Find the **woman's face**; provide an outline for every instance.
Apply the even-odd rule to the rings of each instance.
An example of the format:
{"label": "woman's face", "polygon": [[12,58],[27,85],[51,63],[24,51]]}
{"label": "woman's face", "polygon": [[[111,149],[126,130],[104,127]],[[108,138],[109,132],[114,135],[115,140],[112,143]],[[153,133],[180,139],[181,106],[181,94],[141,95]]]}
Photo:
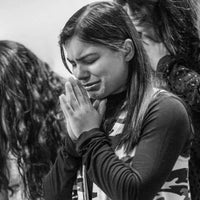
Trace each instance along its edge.
{"label": "woman's face", "polygon": [[161,42],[156,35],[155,31],[152,26],[149,25],[144,23],[139,25],[137,22],[132,20],[134,24],[136,29],[140,35],[141,38],[143,43],[144,48],[149,58],[150,63],[153,70],[156,71],[159,60],[166,55],[168,55],[169,54],[164,44],[164,43]]}
{"label": "woman's face", "polygon": [[157,69],[157,65],[160,59],[164,56],[169,54],[165,46],[160,39],[156,33],[153,27],[150,23],[139,23],[139,21],[134,18],[133,14],[130,9],[128,5],[126,4],[124,8],[127,12],[133,23],[141,38],[145,49],[150,61],[151,67],[155,70]]}
{"label": "woman's face", "polygon": [[80,41],[78,37],[74,36],[71,40],[66,43],[65,47],[67,54],[67,60],[71,63],[72,67],[72,71],[74,75],[81,83],[87,91],[90,97],[96,99],[101,99],[109,95],[121,92],[121,91],[125,90],[128,73],[128,63],[126,62],[124,53],[120,51],[113,51],[106,47],[102,45],[96,45],[87,43]]}

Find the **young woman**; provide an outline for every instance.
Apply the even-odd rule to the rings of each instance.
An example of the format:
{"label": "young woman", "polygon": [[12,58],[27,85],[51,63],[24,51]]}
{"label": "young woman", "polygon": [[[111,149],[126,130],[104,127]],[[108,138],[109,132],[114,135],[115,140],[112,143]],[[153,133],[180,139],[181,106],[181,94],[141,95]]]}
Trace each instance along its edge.
{"label": "young woman", "polygon": [[62,132],[61,125],[61,121],[58,110],[58,97],[61,93],[64,85],[61,79],[52,72],[47,64],[43,62],[32,52],[23,45],[13,41],[0,41],[0,128],[0,200],[12,200],[37,199],[41,198],[43,194],[42,185],[42,179],[49,170],[56,157],[57,150],[61,143],[61,136]]}
{"label": "young woman", "polygon": [[150,59],[152,68],[156,71],[157,77],[161,79],[162,86],[169,90],[183,99],[188,104],[191,109],[195,132],[193,143],[191,150],[190,171],[190,179],[192,199],[200,199],[200,173],[199,169],[200,157],[200,39],[198,33],[198,17],[199,5],[198,1],[188,0],[173,1],[169,0],[118,0],[118,2],[122,4],[127,11],[140,35],[147,53]]}
{"label": "young woman", "polygon": [[66,93],[60,96],[61,107],[65,115],[68,132],[63,146],[51,171],[44,179],[45,200],[62,199],[126,200],[135,199],[149,200],[163,198],[177,200],[185,198],[190,199],[188,177],[188,166],[191,131],[191,125],[186,108],[179,98],[166,91],[152,87],[152,78],[148,60],[136,30],[127,14],[120,5],[110,2],[97,2],[83,7],[74,14],[65,25],[60,36],[60,42],[61,52],[64,64],[69,69],[66,60],[71,64],[71,71],[75,78],[70,78],[65,85]]}

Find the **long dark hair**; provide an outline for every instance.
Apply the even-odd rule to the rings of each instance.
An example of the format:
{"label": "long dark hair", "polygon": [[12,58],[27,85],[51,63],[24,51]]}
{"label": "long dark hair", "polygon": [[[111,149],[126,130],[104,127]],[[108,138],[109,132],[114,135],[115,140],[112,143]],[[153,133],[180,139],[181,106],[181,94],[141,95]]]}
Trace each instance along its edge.
{"label": "long dark hair", "polygon": [[131,10],[133,16],[140,24],[145,23],[150,24],[154,29],[158,37],[164,44],[167,49],[171,55],[184,59],[187,64],[188,62],[188,66],[200,73],[200,42],[198,26],[198,7],[198,3],[193,0],[117,0],[115,1],[123,5],[128,4]]}
{"label": "long dark hair", "polygon": [[34,53],[21,44],[11,41],[0,41],[0,190],[8,190],[13,188],[9,188],[9,170],[6,163],[10,152],[16,159],[24,182],[24,184],[27,196],[34,200],[42,196],[42,179],[49,170],[56,157],[57,151],[61,142],[61,133],[62,133],[58,109],[57,110],[58,96],[62,93],[63,85],[59,77],[54,74],[46,63],[41,61]]}
{"label": "long dark hair", "polygon": [[151,74],[148,60],[138,35],[129,17],[120,5],[113,2],[96,2],[83,7],[72,16],[65,25],[60,35],[60,45],[62,60],[68,70],[69,68],[66,62],[64,51],[64,46],[73,36],[77,36],[82,41],[93,44],[100,44],[105,46],[114,51],[123,51],[123,43],[128,38],[133,41],[135,49],[135,55],[129,63],[129,73],[127,83],[127,109],[128,111],[122,138],[121,143],[126,144],[126,150],[130,151],[139,139],[139,132],[144,112],[150,100],[147,96],[151,96],[152,92],[151,87]]}

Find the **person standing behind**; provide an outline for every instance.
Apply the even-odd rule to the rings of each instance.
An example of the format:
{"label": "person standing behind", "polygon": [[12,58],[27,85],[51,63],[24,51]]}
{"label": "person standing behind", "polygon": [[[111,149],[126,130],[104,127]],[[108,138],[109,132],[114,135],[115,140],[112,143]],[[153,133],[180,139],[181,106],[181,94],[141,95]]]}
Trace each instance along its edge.
{"label": "person standing behind", "polygon": [[1,40],[0,43],[0,194],[1,200],[19,200],[30,199],[32,200],[41,199],[43,195],[42,183],[42,179],[49,170],[54,161],[61,143],[63,131],[62,126],[63,121],[59,115],[58,97],[63,90],[64,84],[63,80],[50,70],[48,64],[39,59],[35,54],[23,45],[17,42],[6,40]]}
{"label": "person standing behind", "polygon": [[187,0],[174,1],[168,0],[117,0],[117,2],[123,6],[128,13],[141,37],[142,41],[150,60],[152,68],[155,72],[158,79],[160,79],[161,86],[182,98],[190,108],[194,127],[194,137],[191,152],[190,166],[189,168],[190,172],[189,176],[192,196],[192,199],[196,200],[200,199],[200,118],[200,42],[198,26],[198,19],[199,1]]}
{"label": "person standing behind", "polygon": [[167,91],[153,87],[150,65],[141,41],[128,15],[121,6],[113,2],[95,2],[87,5],[78,10],[66,23],[60,35],[60,45],[63,62],[67,69],[71,71],[75,78],[70,78],[66,83],[65,87],[66,93],[60,96],[61,107],[65,115],[68,133],[54,165],[44,180],[45,200],[63,199],[72,200],[90,199],[99,200],[128,200],[132,199],[149,200],[163,198],[167,200],[180,200],[185,198],[190,199],[188,176],[188,166],[191,131],[191,122],[185,106],[181,99]]}

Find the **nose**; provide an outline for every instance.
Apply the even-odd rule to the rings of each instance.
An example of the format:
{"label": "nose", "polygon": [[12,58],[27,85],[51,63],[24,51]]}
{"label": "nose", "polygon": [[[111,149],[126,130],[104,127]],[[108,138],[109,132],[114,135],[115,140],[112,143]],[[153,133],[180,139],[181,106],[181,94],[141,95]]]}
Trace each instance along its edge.
{"label": "nose", "polygon": [[79,80],[82,81],[87,81],[90,77],[90,73],[88,69],[82,66],[78,65],[77,65],[75,69],[73,71],[74,76]]}

